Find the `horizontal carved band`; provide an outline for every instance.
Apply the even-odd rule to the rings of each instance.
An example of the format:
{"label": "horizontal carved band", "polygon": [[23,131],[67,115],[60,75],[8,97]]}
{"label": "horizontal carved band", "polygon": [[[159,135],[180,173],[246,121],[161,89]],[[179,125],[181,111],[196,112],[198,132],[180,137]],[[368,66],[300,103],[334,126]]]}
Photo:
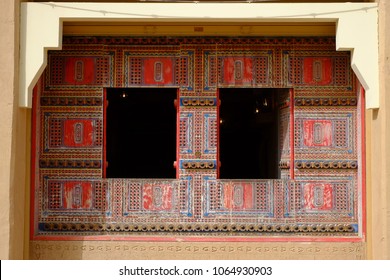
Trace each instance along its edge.
{"label": "horizontal carved band", "polygon": [[286,46],[287,44],[292,45],[298,45],[302,44],[307,45],[316,45],[321,44],[326,45],[331,44],[332,46],[335,42],[334,37],[301,37],[297,38],[291,37],[242,37],[244,38],[236,37],[223,37],[219,36],[215,37],[172,37],[168,36],[158,37],[153,36],[149,37],[131,37],[95,36],[64,36],[63,40],[63,44],[94,44],[117,45],[168,45],[168,46],[184,44],[255,44],[260,45],[269,44]]}
{"label": "horizontal carved band", "polygon": [[359,166],[358,165],[357,161],[295,161],[295,168],[300,169],[355,169]]}
{"label": "horizontal carved band", "polygon": [[101,106],[102,104],[102,98],[98,97],[41,97],[41,106]]}
{"label": "horizontal carved band", "polygon": [[183,106],[199,106],[203,107],[210,106],[216,106],[217,104],[216,98],[181,98],[180,101],[180,105]]}
{"label": "horizontal carved band", "polygon": [[357,232],[357,229],[351,224],[338,224],[330,225],[316,224],[312,225],[292,224],[282,224],[278,225],[262,224],[119,224],[115,223],[111,224],[89,223],[41,223],[39,226],[40,230],[45,231],[53,231],[66,232],[70,231],[75,232],[154,232],[229,232],[252,232],[275,233],[330,233],[340,232],[341,233],[350,233]]}
{"label": "horizontal carved band", "polygon": [[357,98],[353,97],[336,97],[334,98],[295,98],[295,106],[356,106],[357,104]]}
{"label": "horizontal carved band", "polygon": [[290,161],[280,161],[279,164],[279,168],[282,169],[290,169]]}
{"label": "horizontal carved band", "polygon": [[184,169],[215,169],[216,167],[216,163],[213,161],[183,161],[185,160],[181,161],[181,168]]}
{"label": "horizontal carved band", "polygon": [[99,160],[78,160],[58,159],[49,159],[47,160],[43,159],[39,161],[39,164],[40,168],[88,168],[101,168],[101,161]]}

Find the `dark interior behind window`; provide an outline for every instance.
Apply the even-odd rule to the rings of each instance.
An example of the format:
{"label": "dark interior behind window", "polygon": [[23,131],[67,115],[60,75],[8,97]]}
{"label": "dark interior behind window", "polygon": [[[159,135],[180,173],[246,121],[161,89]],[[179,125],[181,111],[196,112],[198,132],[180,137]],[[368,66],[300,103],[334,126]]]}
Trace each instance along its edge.
{"label": "dark interior behind window", "polygon": [[176,159],[176,110],[174,106],[174,101],[177,96],[177,90],[173,88],[133,88],[129,89],[115,88],[109,88],[107,91],[107,97],[108,105],[106,113],[106,158],[108,165],[106,172],[106,178],[176,178],[176,172],[172,164]]}
{"label": "dark interior behind window", "polygon": [[276,91],[272,89],[223,88],[219,90],[219,97],[221,101],[219,114],[220,122],[220,141],[219,152],[221,164],[220,173],[220,178],[225,179],[273,179],[278,178],[278,118],[274,100]]}

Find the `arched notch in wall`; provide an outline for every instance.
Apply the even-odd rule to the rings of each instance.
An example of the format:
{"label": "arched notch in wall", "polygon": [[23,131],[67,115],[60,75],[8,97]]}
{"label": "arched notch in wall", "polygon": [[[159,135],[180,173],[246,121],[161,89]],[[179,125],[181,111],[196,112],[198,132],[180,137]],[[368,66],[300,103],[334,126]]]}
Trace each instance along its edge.
{"label": "arched notch in wall", "polygon": [[249,3],[242,4],[234,3],[201,3],[197,4],[187,3],[178,4],[104,3],[51,3],[21,3],[20,58],[20,107],[31,107],[32,99],[32,90],[46,66],[47,50],[52,49],[61,49],[62,25],[63,21],[150,21],[207,22],[229,21],[234,22],[278,22],[282,21],[297,22],[315,22],[332,21],[337,22],[336,43],[337,50],[351,50],[351,65],[356,74],[366,91],[366,108],[379,108],[379,88],[377,4],[373,3],[363,3],[303,4],[295,3],[279,4]]}

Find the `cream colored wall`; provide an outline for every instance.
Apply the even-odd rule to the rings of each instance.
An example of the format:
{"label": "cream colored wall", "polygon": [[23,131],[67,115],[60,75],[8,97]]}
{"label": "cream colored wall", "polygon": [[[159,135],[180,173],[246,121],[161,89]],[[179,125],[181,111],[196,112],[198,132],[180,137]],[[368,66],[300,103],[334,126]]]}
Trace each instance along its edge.
{"label": "cream colored wall", "polygon": [[[14,85],[14,71],[9,71],[9,67],[0,67],[0,90],[1,94],[0,109],[0,143],[2,159],[0,161],[0,224],[2,225],[0,228],[0,259],[5,259],[9,258],[10,242],[10,205],[10,188],[11,176],[10,171],[11,157],[12,129],[12,118],[14,98],[13,97],[13,88],[8,85]],[[0,59],[4,65],[8,64],[12,69],[15,64],[13,55],[9,56],[9,52],[14,53],[14,19],[13,14],[15,8],[11,5],[12,1],[7,1],[2,9],[0,9],[0,38],[3,43],[1,44]]]}
{"label": "cream colored wall", "polygon": [[388,35],[390,31],[390,2],[386,0],[378,0],[379,6],[379,60],[380,98],[380,106],[379,110],[369,110],[367,114],[367,126],[372,133],[367,134],[367,145],[370,165],[367,166],[368,184],[369,189],[368,202],[372,207],[369,212],[369,219],[368,240],[369,244],[368,257],[375,259],[390,259],[390,78],[390,36]]}
{"label": "cream colored wall", "polygon": [[27,173],[26,163],[30,162],[26,157],[26,147],[29,142],[26,132],[30,109],[19,108],[18,82],[19,58],[19,5],[20,1],[7,0],[3,0],[1,4],[0,15],[0,59],[1,63],[0,72],[0,184],[0,259],[23,259],[24,243],[25,192]]}

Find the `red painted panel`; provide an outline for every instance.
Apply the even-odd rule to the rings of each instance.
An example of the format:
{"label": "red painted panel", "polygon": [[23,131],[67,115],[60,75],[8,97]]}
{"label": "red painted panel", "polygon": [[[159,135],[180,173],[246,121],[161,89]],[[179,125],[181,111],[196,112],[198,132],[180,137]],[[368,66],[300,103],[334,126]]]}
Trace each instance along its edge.
{"label": "red painted panel", "polygon": [[308,147],[327,147],[332,145],[332,120],[306,120],[303,122],[304,134],[304,145]]}
{"label": "red painted panel", "polygon": [[64,145],[68,147],[84,147],[93,145],[93,138],[94,132],[93,121],[89,120],[71,119],[64,121]]}
{"label": "red painted panel", "polygon": [[87,85],[90,84],[95,84],[96,68],[96,61],[95,57],[66,57],[65,60],[65,75],[64,79],[65,83],[70,84],[74,84],[78,85],[83,84]]}
{"label": "red painted panel", "polygon": [[333,205],[332,200],[333,202],[333,189],[331,184],[316,183],[309,183],[304,186],[304,208],[310,210],[328,210],[332,209]]}
{"label": "red painted panel", "polygon": [[145,210],[158,211],[164,210],[168,210],[172,209],[172,197],[173,191],[171,185],[159,185],[145,184],[143,190],[143,207]]}
{"label": "red painted panel", "polygon": [[227,57],[223,59],[223,82],[229,84],[243,84],[252,83],[253,77],[253,62],[252,58],[248,57]]}
{"label": "red painted panel", "polygon": [[93,205],[92,200],[92,194],[93,192],[92,188],[92,184],[88,182],[65,182],[63,192],[64,192],[63,199],[63,208],[68,209],[91,209]]}
{"label": "red painted panel", "polygon": [[227,184],[224,189],[224,208],[231,210],[242,210],[253,209],[254,204],[253,201],[253,186],[249,183],[243,183],[237,184],[231,183],[233,184]]}
{"label": "red painted panel", "polygon": [[304,84],[313,85],[328,85],[332,83],[332,59],[327,57],[312,57],[308,58],[303,58],[303,71],[304,69],[303,82]]}
{"label": "red painted panel", "polygon": [[162,58],[156,57],[158,58],[148,58],[143,60],[143,65],[144,85],[170,85],[174,83],[174,63],[172,58]]}

